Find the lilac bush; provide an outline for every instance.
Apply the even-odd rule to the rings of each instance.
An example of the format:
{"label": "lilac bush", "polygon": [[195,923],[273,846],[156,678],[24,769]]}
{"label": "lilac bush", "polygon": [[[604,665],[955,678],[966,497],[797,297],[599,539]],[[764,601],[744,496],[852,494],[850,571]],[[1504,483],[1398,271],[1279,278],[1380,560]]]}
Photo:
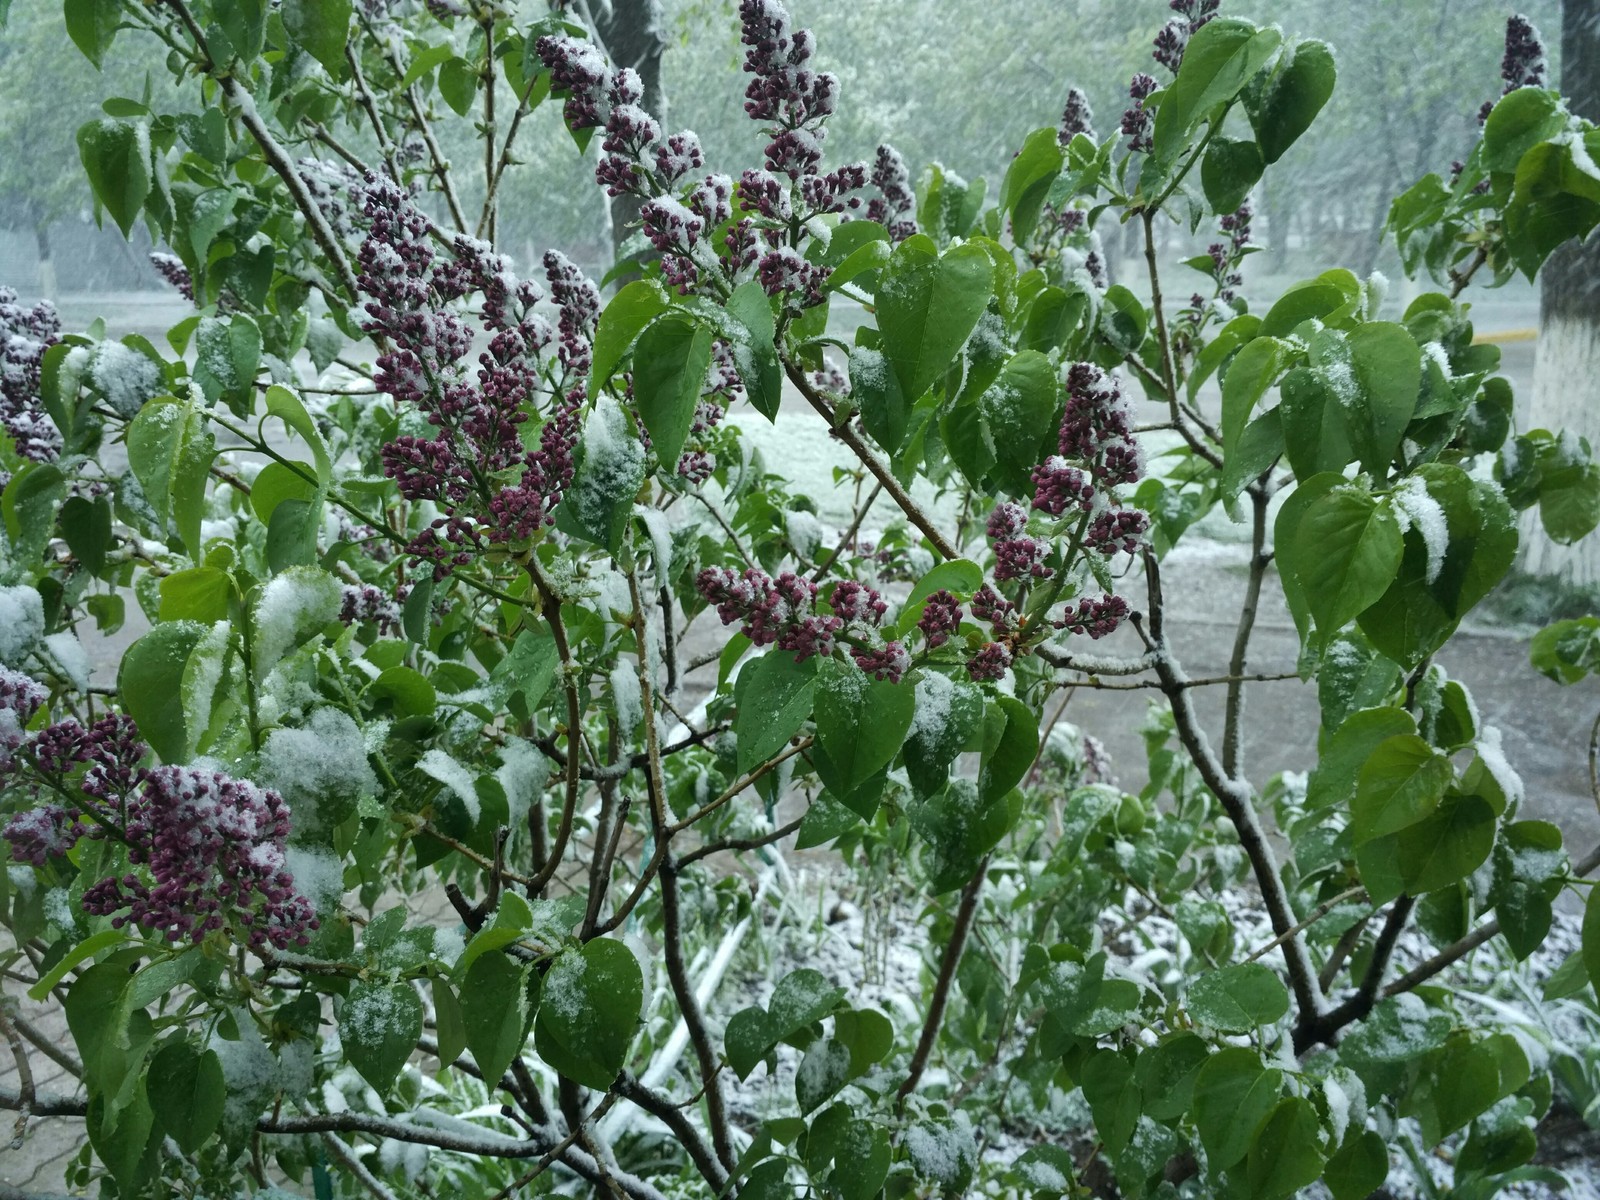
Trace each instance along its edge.
{"label": "lilac bush", "polygon": [[[1441,651],[1514,559],[1521,508],[1570,541],[1600,521],[1600,472],[1578,439],[1522,428],[1494,347],[1476,344],[1463,290],[1525,273],[1600,221],[1582,165],[1600,137],[1549,89],[1532,27],[1508,25],[1504,92],[1449,181],[1432,175],[1396,201],[1389,221],[1406,264],[1441,284],[1394,314],[1380,281],[1336,267],[1259,303],[1247,260],[1267,238],[1252,189],[1313,123],[1336,83],[1330,48],[1222,13],[1216,0],[1173,0],[1115,128],[1097,137],[1085,90],[1064,81],[992,192],[879,145],[870,162],[835,162],[827,129],[848,94],[813,35],[778,0],[740,0],[744,153],[724,160],[650,110],[639,71],[611,61],[580,10],[529,21],[507,4],[87,0],[64,8],[66,31],[91,59],[158,51],[193,108],[114,98],[78,142],[102,214],[157,235],[156,269],[196,310],[158,346],[1,301],[0,829],[7,985],[0,1026],[19,1066],[0,1108],[83,1120],[89,1143],[65,1182],[106,1195],[777,1197],[1371,1195],[1434,1154],[1460,1197],[1536,1179],[1537,1124],[1569,1081],[1501,1003],[1572,938],[1557,905],[1600,864],[1524,813],[1525,787]],[[599,280],[556,249],[521,264],[497,238],[501,175],[527,122],[562,120],[637,250]],[[1250,547],[1226,671],[1192,673],[1163,559],[1206,516],[1245,525]],[[1295,687],[1316,686],[1315,770],[1267,778],[1247,743],[1246,689]],[[1061,711],[1080,689],[1145,690],[1147,764],[1117,764]],[[1537,669],[1572,684],[1600,664],[1593,619],[1545,630],[1531,648]],[[1295,621],[1297,671],[1266,673],[1251,639],[1269,590]],[[1570,1006],[1600,971],[1592,887],[1584,937],[1542,987]],[[787,447],[809,430],[834,452],[834,495],[807,496]],[[481,176],[440,150],[437,103],[471,119],[483,144]],[[1143,243],[1143,277],[1115,280],[1102,236],[1125,227]],[[50,1044],[12,989],[62,1009],[76,1054]],[[91,670],[88,643],[129,626],[114,680]],[[1171,222],[1202,236],[1205,253],[1167,264]],[[34,1088],[35,1050],[75,1078]],[[775,423],[784,454],[757,449],[757,421]]]}

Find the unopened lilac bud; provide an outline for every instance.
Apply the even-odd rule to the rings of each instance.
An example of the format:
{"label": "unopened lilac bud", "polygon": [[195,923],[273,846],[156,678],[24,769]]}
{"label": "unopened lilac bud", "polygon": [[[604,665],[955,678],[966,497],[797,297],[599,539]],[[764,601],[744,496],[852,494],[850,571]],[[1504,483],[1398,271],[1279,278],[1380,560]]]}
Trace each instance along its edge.
{"label": "unopened lilac bud", "polygon": [[704,165],[704,155],[698,136],[690,131],[684,131],[668,137],[665,142],[656,145],[653,152],[655,166],[662,183],[671,186],[691,172],[697,170]]}
{"label": "unopened lilac bud", "polygon": [[612,72],[602,53],[592,43],[562,35],[547,35],[538,39],[535,49],[542,63],[551,73],[552,91],[569,93],[563,111],[567,125],[574,130],[599,127],[604,121],[602,108],[606,95],[612,84]]}
{"label": "unopened lilac bud", "polygon": [[1069,91],[1059,127],[1058,138],[1061,145],[1066,146],[1077,136],[1081,134],[1093,139],[1094,135],[1092,125],[1093,113],[1086,94],[1079,87],[1071,87]]}
{"label": "unopened lilac bud", "polygon": [[917,627],[923,633],[928,649],[935,649],[945,644],[959,627],[962,613],[958,599],[947,590],[940,589],[928,596]]}
{"label": "unopened lilac bud", "polygon": [[1096,599],[1084,598],[1075,606],[1069,604],[1060,619],[1055,622],[1056,627],[1071,633],[1084,634],[1097,640],[1114,632],[1127,616],[1129,610],[1126,601],[1117,596],[1108,594]]}
{"label": "unopened lilac bud", "polygon": [[1011,665],[1013,656],[1009,648],[1005,644],[991,642],[986,644],[967,663],[968,676],[975,682],[996,682],[1003,678]]}
{"label": "unopened lilac bud", "polygon": [[852,656],[858,667],[866,674],[893,683],[899,683],[911,666],[910,656],[904,645],[896,641],[889,641],[882,648],[870,650],[857,648],[852,651]]}
{"label": "unopened lilac bud", "polygon": [[1526,16],[1517,13],[1507,20],[1504,53],[1501,72],[1506,94],[1523,86],[1546,87],[1548,75],[1548,62],[1542,38],[1538,30]]}
{"label": "unopened lilac bud", "polygon": [[161,252],[151,252],[149,258],[153,266],[166,282],[178,290],[185,299],[193,302],[194,296],[191,274],[179,258],[169,253]]}
{"label": "unopened lilac bud", "polygon": [[876,590],[853,580],[846,579],[838,583],[828,598],[829,605],[837,615],[847,622],[854,622],[875,626],[880,623],[887,610],[887,605]]}

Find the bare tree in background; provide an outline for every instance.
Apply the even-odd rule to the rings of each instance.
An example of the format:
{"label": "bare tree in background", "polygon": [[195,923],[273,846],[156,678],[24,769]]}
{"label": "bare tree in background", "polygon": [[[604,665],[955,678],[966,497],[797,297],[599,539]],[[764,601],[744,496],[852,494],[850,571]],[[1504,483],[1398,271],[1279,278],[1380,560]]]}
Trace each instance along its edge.
{"label": "bare tree in background", "polygon": [[[662,75],[662,60],[667,41],[665,23],[660,0],[552,0],[552,9],[583,19],[612,63],[636,71],[644,85],[641,106],[664,127],[667,122],[667,102]],[[634,194],[612,197],[610,207],[614,256],[620,262],[625,244],[637,223],[642,199]]]}
{"label": "bare tree in background", "polygon": [[[1571,430],[1587,438],[1592,446],[1600,443],[1600,234],[1580,244],[1567,244],[1553,254],[1542,271],[1541,320],[1530,418],[1533,427]],[[1600,122],[1600,5],[1594,0],[1563,0],[1560,86],[1573,112]],[[1525,522],[1525,569],[1536,574],[1565,574],[1574,584],[1600,585],[1600,547],[1584,542],[1568,547],[1551,542],[1535,519]]]}

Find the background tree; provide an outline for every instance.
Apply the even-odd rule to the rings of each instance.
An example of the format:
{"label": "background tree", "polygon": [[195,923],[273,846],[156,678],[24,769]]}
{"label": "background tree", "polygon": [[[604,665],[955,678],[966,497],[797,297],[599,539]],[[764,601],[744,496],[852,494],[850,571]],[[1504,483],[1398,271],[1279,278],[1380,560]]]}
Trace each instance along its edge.
{"label": "background tree", "polygon": [[[1552,255],[1542,274],[1540,332],[1530,419],[1534,427],[1569,430],[1593,443],[1600,442],[1600,237],[1567,245]],[[1574,111],[1592,120],[1600,119],[1600,14],[1591,0],[1565,0],[1562,12],[1560,85]],[[1525,569],[1537,574],[1566,574],[1575,584],[1600,585],[1600,550],[1591,544],[1562,545],[1550,538],[1537,522],[1529,522],[1525,531]],[[1580,495],[1596,496],[1594,489],[1584,489]]]}
{"label": "background tree", "polygon": [[[135,59],[108,60],[99,72],[65,39],[59,14],[51,5],[34,3],[15,7],[0,27],[0,146],[0,225],[33,237],[38,252],[38,291],[52,297],[57,290],[52,225],[89,209],[94,200],[71,147],[78,127],[101,114],[100,100],[107,96],[141,96],[147,86],[163,97],[171,93],[164,74]],[[106,239],[121,254],[129,251],[122,238]]]}

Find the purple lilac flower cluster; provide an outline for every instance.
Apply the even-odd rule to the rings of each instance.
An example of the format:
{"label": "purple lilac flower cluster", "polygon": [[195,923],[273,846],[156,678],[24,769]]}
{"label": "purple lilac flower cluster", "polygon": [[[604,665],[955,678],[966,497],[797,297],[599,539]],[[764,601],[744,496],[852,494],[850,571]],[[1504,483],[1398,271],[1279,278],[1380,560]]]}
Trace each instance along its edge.
{"label": "purple lilac flower cluster", "polygon": [[1075,86],[1070,88],[1059,125],[1058,136],[1059,143],[1064,147],[1070,144],[1076,136],[1081,134],[1094,140],[1094,133],[1092,125],[1093,113],[1087,95],[1079,88]]}
{"label": "purple lilac flower cluster", "polygon": [[1129,96],[1132,103],[1123,113],[1120,124],[1120,130],[1129,140],[1129,148],[1133,151],[1148,151],[1151,147],[1151,137],[1154,121],[1153,115],[1146,109],[1144,101],[1159,87],[1158,81],[1151,75],[1141,72],[1132,77],[1129,87]]}
{"label": "purple lilac flower cluster", "polygon": [[[1136,552],[1149,529],[1149,517],[1141,510],[1116,504],[1115,488],[1136,482],[1142,476],[1143,459],[1133,435],[1130,412],[1116,379],[1093,364],[1079,362],[1068,368],[1066,398],[1058,439],[1058,453],[1034,470],[1034,509],[1058,518],[1074,512],[1087,521],[1082,545],[1089,551],[1102,556]],[[1068,620],[1075,620],[1094,636],[1103,636],[1112,626],[1093,633],[1095,622],[1086,622],[1081,611],[1075,619],[1069,609]],[[1105,610],[1119,617],[1127,610],[1111,605]]]}
{"label": "purple lilac flower cluster", "polygon": [[728,408],[744,395],[743,384],[735,366],[731,344],[723,339],[713,341],[711,366],[689,433],[689,445],[685,447],[676,466],[676,473],[697,486],[710,478],[716,467],[716,458],[705,446],[705,439],[720,423]]}
{"label": "purple lilac flower cluster", "polygon": [[69,718],[30,734],[24,731],[47,697],[44,689],[26,676],[0,666],[0,781],[34,791],[47,782],[53,795],[78,794],[70,803],[40,802],[10,817],[3,830],[14,860],[40,866],[67,853],[83,836],[121,840],[136,871],[94,882],[83,894],[83,908],[89,914],[111,916],[115,927],[131,922],[173,941],[199,941],[215,929],[238,928],[252,947],[303,945],[318,925],[312,906],[296,890],[285,860],[290,813],[279,795],[220,772],[190,767],[141,767],[148,752],[131,718],[111,714],[86,727]]}
{"label": "purple lilac flower cluster", "polygon": [[927,596],[917,629],[923,634],[927,648],[933,650],[945,645],[959,628],[962,617],[962,608],[959,600],[951,591],[940,589]]}
{"label": "purple lilac flower cluster", "polygon": [[793,652],[799,662],[816,655],[829,656],[841,641],[845,642],[859,669],[877,678],[898,683],[912,666],[909,651],[902,642],[882,639],[876,631],[888,608],[877,590],[853,580],[840,581],[826,599],[830,614],[817,613],[818,585],[787,571],[775,579],[753,567],[739,573],[729,568],[704,568],[696,579],[696,589],[707,602],[714,605],[724,625],[741,623],[741,631],[757,646],[774,645],[781,650]]}
{"label": "purple lilac flower cluster", "polygon": [[143,771],[139,788],[129,800],[124,834],[132,864],[145,867],[153,885],[134,872],[98,881],[84,892],[83,907],[94,915],[112,915],[116,928],[130,922],[163,935],[169,942],[202,941],[207,934],[231,926],[241,930],[253,950],[270,944],[279,950],[307,942],[318,924],[311,902],[297,892],[285,858],[290,822],[287,806],[278,794],[220,772],[189,767],[165,766]]}
{"label": "purple lilac flower cluster", "polygon": [[376,586],[364,583],[344,586],[339,620],[346,625],[373,623],[381,637],[393,636],[400,629],[401,609],[395,598]]}
{"label": "purple lilac flower cluster", "polygon": [[1104,593],[1099,599],[1084,597],[1075,605],[1068,603],[1061,618],[1055,622],[1057,628],[1076,634],[1086,634],[1093,639],[1098,639],[1114,632],[1128,615],[1129,609],[1124,598]]}
{"label": "purple lilac flower cluster", "polygon": [[[553,510],[572,477],[582,394],[601,304],[598,289],[565,257],[552,250],[544,258],[546,278],[558,315],[555,329],[535,308],[545,295],[535,281],[518,278],[506,257],[463,235],[454,240],[452,257],[436,264],[427,221],[400,186],[385,177],[370,174],[360,194],[368,229],[359,253],[359,283],[366,298],[364,330],[388,339],[389,349],[379,356],[375,383],[398,402],[418,405],[436,431],[430,436],[400,435],[382,449],[384,468],[407,499],[434,502],[443,512],[406,549],[433,562],[436,580],[467,562],[483,542],[522,542],[553,521]],[[490,336],[472,379],[464,367],[474,335],[456,302],[473,293],[482,296],[481,330]],[[519,430],[547,394],[552,404],[535,449],[528,449]],[[557,370],[548,365],[546,351],[553,345]]]}
{"label": "purple lilac flower cluster", "polygon": [[43,300],[29,309],[20,304],[15,290],[0,286],[0,424],[13,439],[18,455],[34,461],[52,461],[61,453],[62,436],[44,410],[39,391],[44,353],[60,339],[60,319],[52,303]]}
{"label": "purple lilac flower cluster", "polygon": [[[1034,511],[1056,519],[1069,518],[1080,530],[1082,550],[1100,557],[1136,552],[1149,529],[1149,517],[1139,509],[1117,505],[1114,489],[1137,481],[1142,472],[1142,459],[1133,435],[1130,413],[1115,379],[1091,363],[1075,363],[1068,369],[1065,404],[1058,437],[1058,452],[1032,471]],[[1004,501],[992,511],[986,527],[996,557],[995,581],[1017,580],[1025,584],[1054,574],[1047,562],[1051,542],[1027,532],[1028,513],[1019,505]],[[993,637],[967,665],[974,680],[998,679],[1017,657],[1028,631],[1014,603],[987,582],[972,599],[972,616],[991,625]],[[1069,604],[1052,624],[1058,629],[1099,638],[1113,632],[1129,612],[1125,601],[1110,594]]]}
{"label": "purple lilac flower cluster", "polygon": [[752,119],[796,129],[812,126],[833,113],[837,101],[839,81],[832,73],[814,71],[809,65],[815,42],[810,30],[791,28],[789,12],[779,0],[741,0],[739,11],[742,29],[741,39],[746,47],[744,69],[754,77],[747,87],[745,110]]}
{"label": "purple lilac flower cluster", "polygon": [[155,251],[150,253],[149,260],[162,279],[176,289],[184,298],[192,303],[194,299],[193,282],[189,270],[177,256],[166,252]]}
{"label": "purple lilac flower cluster", "polygon": [[814,37],[808,30],[794,28],[785,6],[775,0],[742,0],[739,9],[747,73],[746,112],[768,128],[763,168],[746,171],[737,183],[724,174],[701,174],[706,160],[698,137],[688,130],[665,137],[657,122],[640,106],[642,87],[635,71],[611,68],[593,45],[565,36],[543,36],[535,46],[558,92],[566,94],[566,118],[573,129],[604,128],[603,155],[595,176],[611,195],[639,195],[641,230],[661,256],[663,277],[686,294],[699,288],[704,270],[719,270],[729,283],[754,276],[769,294],[793,297],[802,307],[821,303],[826,270],[806,260],[793,243],[793,225],[827,213],[847,217],[863,207],[862,191],[872,184],[882,195],[867,206],[867,215],[888,225],[893,236],[902,237],[916,227],[904,218],[913,203],[906,171],[892,150],[882,147],[874,170],[859,162],[824,172],[822,145],[838,96],[838,78],[813,68]]}
{"label": "purple lilac flower cluster", "polygon": [[[1219,225],[1223,238],[1210,244],[1207,252],[1212,264],[1210,270],[1215,287],[1214,300],[1224,305],[1231,305],[1237,297],[1237,289],[1243,284],[1241,264],[1251,244],[1253,209],[1247,199],[1236,211],[1220,218]],[[1204,295],[1196,291],[1191,297],[1187,307],[1178,311],[1173,328],[1173,339],[1176,352],[1182,355],[1191,351],[1208,314],[1210,303]]]}
{"label": "purple lilac flower cluster", "polygon": [[886,143],[878,146],[869,181],[880,195],[867,203],[866,218],[885,225],[893,241],[898,242],[918,232],[914,217],[915,195],[911,186],[910,173],[901,155],[891,146]]}
{"label": "purple lilac flower cluster", "polygon": [[729,568],[704,568],[696,578],[696,589],[702,597],[715,607],[724,625],[742,622],[741,631],[757,646],[776,645],[778,649],[794,652],[797,662],[816,655],[831,655],[836,638],[845,625],[843,619],[835,615],[819,615],[814,610],[817,585],[791,572],[782,572],[776,579],[751,566],[741,574]]}
{"label": "purple lilac flower cluster", "polygon": [[996,558],[995,577],[999,580],[1029,580],[1048,577],[1053,573],[1043,562],[1048,550],[1047,543],[1026,533],[1027,512],[1015,503],[1004,502],[996,506],[988,518],[987,533],[993,545]]}
{"label": "purple lilac flower cluster", "polygon": [[[1548,60],[1545,46],[1540,32],[1525,15],[1515,14],[1507,19],[1501,71],[1504,96],[1524,86],[1546,87],[1548,79]],[[1494,106],[1495,101],[1486,101],[1478,113],[1479,124],[1485,123]]]}
{"label": "purple lilac flower cluster", "polygon": [[983,644],[967,663],[968,676],[975,682],[993,682],[1002,678],[1015,659],[1014,645],[1022,629],[1022,624],[1015,604],[986,581],[973,597],[970,607],[973,616],[991,626],[995,639]]}
{"label": "purple lilac flower cluster", "polygon": [[1170,0],[1169,6],[1175,14],[1159,32],[1154,43],[1153,58],[1175,74],[1179,71],[1185,50],[1194,33],[1216,16],[1221,0]]}

